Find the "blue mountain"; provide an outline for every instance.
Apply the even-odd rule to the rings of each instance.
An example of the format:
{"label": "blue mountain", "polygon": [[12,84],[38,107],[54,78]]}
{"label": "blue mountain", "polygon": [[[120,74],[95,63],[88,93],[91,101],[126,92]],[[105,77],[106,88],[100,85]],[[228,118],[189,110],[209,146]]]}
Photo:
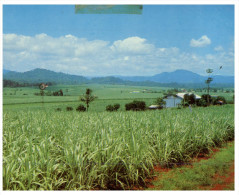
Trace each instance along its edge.
{"label": "blue mountain", "polygon": [[[208,77],[207,76],[203,76],[193,72],[187,70],[183,70],[181,69],[171,72],[165,72],[151,76],[145,76],[147,77],[141,76],[117,76],[120,78],[126,81],[135,81],[139,82],[146,81],[150,81],[160,83],[186,83],[190,84],[197,83],[204,83],[207,79]],[[212,76],[213,80],[213,83],[225,83],[223,84],[230,83],[234,84],[234,76],[224,76],[214,75],[216,76]]]}
{"label": "blue mountain", "polygon": [[[171,72],[165,72],[151,76],[119,76],[97,77],[87,78],[83,76],[66,74],[61,72],[56,72],[44,69],[37,68],[33,70],[21,73],[12,71],[4,70],[3,77],[6,80],[10,80],[18,82],[33,83],[46,82],[50,82],[60,84],[75,84],[88,83],[111,84],[130,84],[132,85],[142,83],[142,82],[154,85],[157,85],[157,83],[167,83],[190,84],[205,84],[205,80],[207,80],[207,77],[192,72],[187,70],[178,70]],[[213,80],[212,84],[230,84],[234,85],[234,76],[222,76],[216,75],[212,76]]]}

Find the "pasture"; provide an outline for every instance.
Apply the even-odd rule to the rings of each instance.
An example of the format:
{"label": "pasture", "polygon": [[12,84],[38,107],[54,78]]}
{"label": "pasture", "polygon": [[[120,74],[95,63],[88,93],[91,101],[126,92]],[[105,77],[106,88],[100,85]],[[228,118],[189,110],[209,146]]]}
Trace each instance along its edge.
{"label": "pasture", "polygon": [[[26,110],[27,109],[33,110],[44,109],[49,110],[59,108],[64,109],[68,106],[71,106],[75,108],[83,102],[79,102],[79,96],[85,93],[86,88],[90,88],[93,90],[93,94],[99,98],[91,104],[89,110],[93,112],[98,111],[104,111],[106,106],[109,104],[119,103],[121,106],[120,110],[124,110],[124,105],[134,99],[138,99],[143,100],[149,105],[153,103],[157,97],[162,96],[165,91],[170,88],[150,87],[127,86],[117,85],[87,85],[73,86],[75,85],[68,86],[66,85],[50,86],[46,88],[45,92],[50,91],[57,91],[61,89],[63,90],[64,96],[37,96],[33,93],[40,93],[38,87],[12,88],[4,88],[3,93],[3,104],[4,110],[13,109],[18,109],[18,108]],[[43,107],[42,101],[44,101],[44,105]],[[138,93],[134,93],[135,91],[140,92]],[[147,91],[143,90],[147,89]]]}
{"label": "pasture", "polygon": [[[79,96],[85,93],[85,88],[90,88],[93,90],[93,94],[99,98],[90,105],[89,111],[95,112],[96,111],[104,111],[106,106],[109,104],[119,103],[121,106],[120,110],[123,111],[125,104],[135,99],[145,101],[147,106],[153,104],[157,97],[163,97],[164,95],[171,88],[161,87],[130,86],[118,85],[110,85],[90,84],[88,85],[62,85],[50,86],[46,88],[45,93],[50,92],[57,91],[62,89],[64,96],[45,96],[44,97],[34,95],[34,93],[39,93],[39,88],[35,86],[33,87],[11,88],[3,88],[3,106],[4,110],[13,109],[35,110],[42,109],[54,109],[58,108],[65,109],[67,106],[71,106],[75,108],[81,103],[83,103],[79,101]],[[218,92],[210,92],[211,95],[221,96],[225,97],[227,101],[232,101],[233,97],[233,93],[229,93],[223,92],[218,90]],[[201,95],[207,92],[195,92],[196,94]],[[42,105],[42,101],[44,101],[44,106]]]}

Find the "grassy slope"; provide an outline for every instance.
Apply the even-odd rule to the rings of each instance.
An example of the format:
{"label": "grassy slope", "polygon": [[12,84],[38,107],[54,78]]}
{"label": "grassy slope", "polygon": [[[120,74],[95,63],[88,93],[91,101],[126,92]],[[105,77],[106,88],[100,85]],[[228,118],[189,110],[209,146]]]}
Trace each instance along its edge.
{"label": "grassy slope", "polygon": [[[212,189],[217,184],[223,184],[223,178],[228,176],[228,172],[230,168],[233,164],[234,158],[234,143],[227,145],[227,147],[223,148],[218,152],[212,158],[198,162],[193,163],[192,166],[184,166],[180,168],[175,168],[168,172],[162,172],[157,174],[157,180],[153,182],[153,187],[148,188],[148,190],[208,190]],[[233,183],[229,183],[229,185],[222,189],[229,190],[234,190],[234,186]]]}

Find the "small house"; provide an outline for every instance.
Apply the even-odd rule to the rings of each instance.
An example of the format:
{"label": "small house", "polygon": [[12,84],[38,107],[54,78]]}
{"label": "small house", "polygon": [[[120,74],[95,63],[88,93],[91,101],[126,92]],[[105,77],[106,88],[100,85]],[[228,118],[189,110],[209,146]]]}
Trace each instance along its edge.
{"label": "small house", "polygon": [[176,95],[170,95],[166,97],[162,100],[164,100],[166,104],[165,105],[166,109],[167,108],[179,107],[177,106],[180,105],[183,99],[183,98],[180,97]]}
{"label": "small house", "polygon": [[[177,106],[181,105],[183,98],[184,100],[184,95],[187,94],[191,95],[193,93],[178,93],[175,95],[170,95],[166,96],[163,100],[166,102],[165,107],[168,108],[179,107]],[[201,97],[197,95],[194,94],[196,99],[196,100],[201,99]]]}

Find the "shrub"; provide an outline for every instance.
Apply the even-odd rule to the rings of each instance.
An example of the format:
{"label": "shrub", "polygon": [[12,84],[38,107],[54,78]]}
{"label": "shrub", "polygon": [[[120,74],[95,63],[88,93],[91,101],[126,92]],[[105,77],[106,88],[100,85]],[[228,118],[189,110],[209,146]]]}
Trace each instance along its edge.
{"label": "shrub", "polygon": [[197,106],[202,106],[206,107],[207,105],[207,101],[206,103],[205,99],[201,99],[197,102]]}
{"label": "shrub", "polygon": [[106,107],[106,111],[112,111],[110,112],[115,111],[116,111],[120,108],[120,104],[116,103],[118,104],[111,105],[107,105]]}
{"label": "shrub", "polygon": [[222,101],[224,105],[225,104],[227,103],[225,98],[223,96],[219,96],[215,98],[213,98],[213,105],[221,104],[218,102],[221,101]]}
{"label": "shrub", "polygon": [[59,96],[58,92],[53,92],[53,96]]}
{"label": "shrub", "polygon": [[116,111],[120,108],[120,104],[117,103],[113,105],[115,111]]}
{"label": "shrub", "polygon": [[68,111],[72,111],[74,109],[71,107],[66,107],[67,112]]}
{"label": "shrub", "polygon": [[125,105],[126,110],[130,110],[137,111],[145,110],[146,108],[146,103],[143,101],[138,101],[134,100],[134,101]]}
{"label": "shrub", "polygon": [[110,111],[110,112],[114,111],[114,106],[110,105],[107,105],[106,107],[106,111]]}
{"label": "shrub", "polygon": [[61,88],[59,91],[59,96],[63,96],[63,92]]}
{"label": "shrub", "polygon": [[211,96],[207,94],[203,94],[201,97],[202,100],[203,98],[206,102],[207,104],[208,100],[209,98],[209,104],[213,103],[212,102],[212,97]]}
{"label": "shrub", "polygon": [[82,112],[86,111],[86,107],[84,105],[80,104],[76,109],[76,111]]}
{"label": "shrub", "polygon": [[63,91],[61,89],[58,91],[56,91],[51,94],[54,96],[63,96]]}
{"label": "shrub", "polygon": [[62,109],[61,108],[57,108],[56,111],[61,111]]}

